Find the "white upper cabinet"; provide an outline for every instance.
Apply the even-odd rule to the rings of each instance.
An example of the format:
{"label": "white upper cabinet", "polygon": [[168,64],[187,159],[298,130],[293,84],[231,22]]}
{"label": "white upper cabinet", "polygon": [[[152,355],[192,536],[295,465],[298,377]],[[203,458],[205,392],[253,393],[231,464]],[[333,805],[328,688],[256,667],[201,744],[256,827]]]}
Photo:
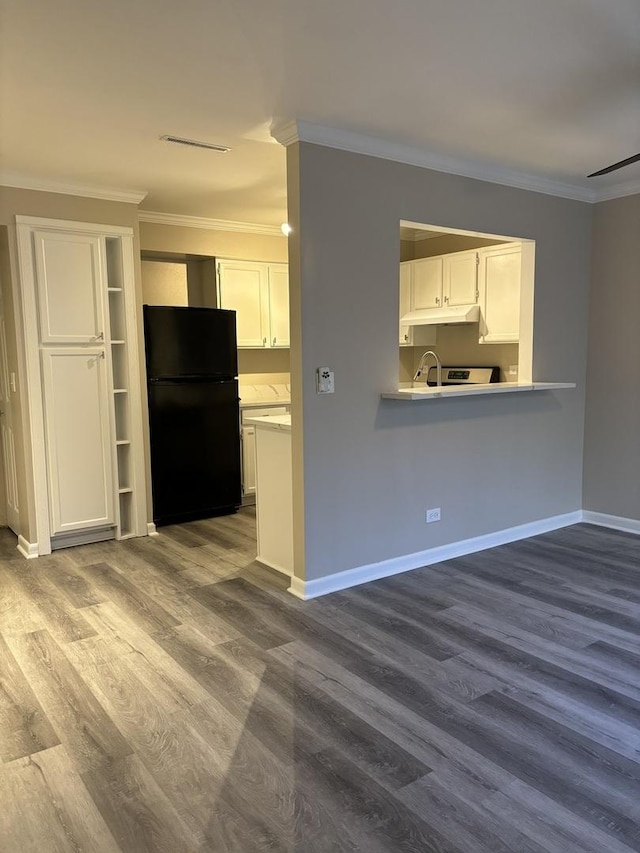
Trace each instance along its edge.
{"label": "white upper cabinet", "polygon": [[453,306],[474,304],[478,301],[477,282],[477,268],[478,260],[476,251],[471,251],[414,260],[406,263],[411,265],[413,272],[413,310],[436,309],[449,305]]}
{"label": "white upper cabinet", "polygon": [[288,348],[290,344],[289,293],[288,264],[268,264],[269,297],[270,335],[270,347],[276,347]]}
{"label": "white upper cabinet", "polygon": [[237,315],[237,344],[239,348],[271,348],[290,347],[289,320],[289,298],[288,265],[219,260],[217,268],[218,276],[218,303],[221,308],[235,310]]}
{"label": "white upper cabinet", "polygon": [[38,310],[41,342],[45,344],[89,344],[104,341],[105,321],[104,295],[106,291],[106,276],[103,241],[98,236],[37,230],[34,234],[34,246],[36,273],[38,284]]}
{"label": "white upper cabinet", "polygon": [[268,347],[269,326],[268,269],[266,264],[249,262],[219,261],[218,269],[219,306],[222,308],[236,311],[237,335],[237,346],[242,348]]}
{"label": "white upper cabinet", "polygon": [[[414,283],[415,261],[408,261],[400,264],[399,295],[399,312],[400,318],[414,308]],[[405,326],[400,323],[399,334],[399,346],[428,346],[436,343],[436,333],[435,326]]]}
{"label": "white upper cabinet", "polygon": [[88,528],[115,524],[113,465],[107,365],[104,349],[95,347],[42,349],[42,372],[46,421],[45,426],[48,475],[50,486],[49,506],[52,535]]}
{"label": "white upper cabinet", "polygon": [[471,251],[452,254],[443,258],[443,304],[454,306],[475,304],[478,300],[477,277],[478,256],[476,251]]}
{"label": "white upper cabinet", "polygon": [[[412,262],[404,262],[400,264],[399,289],[399,314],[400,318],[411,310],[412,304]],[[405,346],[411,344],[411,327],[400,324],[399,333],[399,344]]]}
{"label": "white upper cabinet", "polygon": [[416,310],[441,307],[443,292],[443,257],[420,259],[410,262],[413,270],[413,310]]}
{"label": "white upper cabinet", "polygon": [[481,310],[480,333],[480,343],[513,343],[519,340],[522,253],[520,244],[515,243],[479,250],[480,261],[478,278]]}

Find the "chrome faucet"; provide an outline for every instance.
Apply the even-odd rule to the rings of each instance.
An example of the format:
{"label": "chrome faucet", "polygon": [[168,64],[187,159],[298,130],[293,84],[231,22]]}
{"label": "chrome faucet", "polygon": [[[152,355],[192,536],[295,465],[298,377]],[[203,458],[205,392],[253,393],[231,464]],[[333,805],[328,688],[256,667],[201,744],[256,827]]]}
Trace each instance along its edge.
{"label": "chrome faucet", "polygon": [[[421,356],[418,368],[414,376],[413,381],[415,382],[419,381],[422,375],[429,357],[433,357],[436,368],[436,387],[441,387],[442,383],[442,367],[440,359],[434,351],[427,351]],[[425,380],[425,384],[428,384],[428,370]]]}

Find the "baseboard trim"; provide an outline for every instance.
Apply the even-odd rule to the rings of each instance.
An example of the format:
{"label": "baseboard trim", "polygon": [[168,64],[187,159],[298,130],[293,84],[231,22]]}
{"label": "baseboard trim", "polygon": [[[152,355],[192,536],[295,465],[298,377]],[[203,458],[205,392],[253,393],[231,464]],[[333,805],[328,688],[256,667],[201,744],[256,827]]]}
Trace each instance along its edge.
{"label": "baseboard trim", "polygon": [[157,530],[156,524],[152,522],[148,523],[147,524],[147,535],[150,536],[159,536],[159,534]]}
{"label": "baseboard trim", "polygon": [[631,533],[640,534],[640,520],[617,516],[585,510],[583,510],[582,517],[583,522]]}
{"label": "baseboard trim", "polygon": [[18,535],[18,539],[17,550],[27,559],[34,559],[39,556],[38,543],[29,543],[22,535]]}
{"label": "baseboard trim", "polygon": [[584,520],[582,510],[547,518],[426,550],[376,563],[358,567],[315,580],[306,581],[294,576],[288,591],[297,598],[308,600],[365,583],[484,550],[575,524]]}

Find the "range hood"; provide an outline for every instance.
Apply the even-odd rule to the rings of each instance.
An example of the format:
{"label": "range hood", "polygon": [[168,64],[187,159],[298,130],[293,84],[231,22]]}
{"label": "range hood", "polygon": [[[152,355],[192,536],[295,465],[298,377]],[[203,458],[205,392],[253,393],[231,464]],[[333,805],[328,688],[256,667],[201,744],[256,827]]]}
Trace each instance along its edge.
{"label": "range hood", "polygon": [[461,324],[478,322],[480,317],[479,306],[475,304],[456,306],[445,306],[437,308],[430,308],[411,311],[401,317],[399,322],[403,326],[412,326],[442,324]]}

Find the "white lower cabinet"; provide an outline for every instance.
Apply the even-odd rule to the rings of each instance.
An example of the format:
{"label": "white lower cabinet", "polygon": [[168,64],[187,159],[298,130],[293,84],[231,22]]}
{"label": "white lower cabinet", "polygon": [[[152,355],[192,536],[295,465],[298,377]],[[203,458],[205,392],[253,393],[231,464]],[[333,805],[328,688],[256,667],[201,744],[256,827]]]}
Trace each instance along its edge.
{"label": "white lower cabinet", "polygon": [[241,459],[242,481],[242,505],[255,503],[256,487],[256,461],[255,438],[255,425],[243,423],[247,418],[258,417],[266,415],[277,415],[289,413],[290,409],[288,405],[266,407],[250,407],[241,409]]}
{"label": "white lower cabinet", "polygon": [[290,427],[286,429],[275,429],[261,425],[256,425],[256,455],[257,501],[256,515],[257,527],[257,551],[256,560],[290,577],[293,575],[293,517],[292,474],[292,448]]}
{"label": "white lower cabinet", "polygon": [[519,242],[479,250],[479,266],[478,283],[481,312],[479,343],[514,343],[519,341],[522,250]]}
{"label": "white lower cabinet", "polygon": [[110,423],[108,376],[104,348],[45,349],[42,353],[42,371],[46,422],[45,426],[48,473],[51,484],[49,506],[51,530],[52,535],[93,527],[115,525],[112,445]]}
{"label": "white lower cabinet", "polygon": [[246,499],[255,495],[256,489],[255,448],[255,426],[243,426],[241,430],[242,472],[242,494],[243,502],[247,502]]}

